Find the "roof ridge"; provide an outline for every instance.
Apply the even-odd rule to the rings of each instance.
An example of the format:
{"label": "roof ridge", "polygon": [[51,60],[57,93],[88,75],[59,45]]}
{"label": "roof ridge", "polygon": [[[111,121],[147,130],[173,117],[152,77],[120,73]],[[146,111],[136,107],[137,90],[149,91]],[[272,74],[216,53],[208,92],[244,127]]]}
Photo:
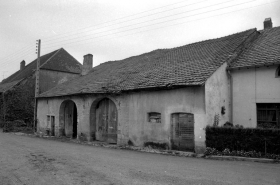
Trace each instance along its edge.
{"label": "roof ridge", "polygon": [[[16,79],[21,73],[22,71],[23,73],[23,71],[28,69],[32,64],[36,63],[36,60],[38,59],[35,59],[29,63],[21,70],[19,70],[15,72],[5,79],[4,80],[3,79],[1,83],[4,83],[2,84],[6,83],[13,82],[15,78]],[[40,59],[45,56],[53,52],[55,51],[53,51],[51,52],[50,52],[41,56],[40,55]],[[5,82],[3,81],[7,79],[9,79],[9,81],[10,82]],[[10,79],[8,78],[12,76],[12,75],[16,75],[12,78]]]}
{"label": "roof ridge", "polygon": [[191,43],[176,47],[170,48],[160,48],[144,53],[137,55],[132,56],[122,59],[118,60],[114,60],[108,61],[102,63],[97,66],[96,66],[93,68],[100,66],[104,64],[107,64],[111,62],[117,62],[130,59],[134,57],[139,57],[143,55],[149,54],[156,51],[163,50],[169,50],[168,52],[172,51],[170,50],[175,50],[180,49],[184,47],[190,46],[203,43],[206,42],[210,42],[210,41],[212,42],[216,40],[226,39],[226,38],[234,35],[243,33],[248,31],[255,30],[256,30],[256,28],[252,28],[250,29],[246,29],[248,30],[238,32],[228,35],[224,36],[211,39],[208,39],[196,42]]}
{"label": "roof ridge", "polygon": [[[59,49],[49,58],[48,59],[45,63],[44,61],[44,64],[40,65],[39,68],[41,68],[49,62],[57,53],[63,49],[64,48],[61,48]],[[41,57],[40,56],[40,58],[41,58]]]}

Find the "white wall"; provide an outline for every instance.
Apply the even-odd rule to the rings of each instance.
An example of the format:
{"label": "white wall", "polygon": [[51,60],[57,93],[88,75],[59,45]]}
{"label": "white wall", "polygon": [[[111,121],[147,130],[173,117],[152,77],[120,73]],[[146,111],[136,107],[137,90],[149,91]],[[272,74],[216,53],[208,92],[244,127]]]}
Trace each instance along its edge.
{"label": "white wall", "polygon": [[242,125],[246,127],[256,127],[257,123],[257,117],[256,112],[257,114],[256,105],[258,103],[280,103],[280,78],[275,77],[276,72],[278,65],[273,66],[256,68],[251,68],[249,69],[243,68],[239,70],[237,69],[232,70],[233,90],[233,123]]}
{"label": "white wall", "polygon": [[[207,124],[212,126],[214,122],[214,117],[215,115],[219,115],[219,126],[222,126],[225,122],[230,121],[231,112],[230,107],[231,109],[230,103],[231,99],[230,98],[230,78],[229,78],[226,70],[227,66],[227,63],[224,63],[221,67],[217,69],[215,73],[213,73],[211,77],[206,81],[205,88],[205,96],[207,120]],[[220,113],[223,106],[225,107],[225,114]]]}

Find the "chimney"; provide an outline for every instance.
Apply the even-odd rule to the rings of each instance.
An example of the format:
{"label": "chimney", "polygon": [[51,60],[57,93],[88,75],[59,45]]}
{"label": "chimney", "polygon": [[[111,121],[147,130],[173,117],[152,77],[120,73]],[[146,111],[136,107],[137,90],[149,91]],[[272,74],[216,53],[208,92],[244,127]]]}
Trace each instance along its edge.
{"label": "chimney", "polygon": [[23,60],[20,64],[20,70],[23,70],[25,66],[25,61]]}
{"label": "chimney", "polygon": [[88,55],[84,55],[84,57],[82,69],[82,75],[84,75],[88,74],[88,72],[92,69],[93,61],[93,55],[91,54],[86,54]]}
{"label": "chimney", "polygon": [[267,29],[272,28],[272,22],[271,18],[266,18],[264,21],[264,29]]}

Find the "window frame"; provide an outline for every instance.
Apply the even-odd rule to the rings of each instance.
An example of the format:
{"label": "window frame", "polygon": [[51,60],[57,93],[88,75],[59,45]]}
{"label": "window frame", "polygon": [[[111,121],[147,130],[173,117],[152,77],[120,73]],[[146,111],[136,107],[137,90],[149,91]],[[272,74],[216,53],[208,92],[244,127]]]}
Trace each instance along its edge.
{"label": "window frame", "polygon": [[[147,121],[150,123],[161,123],[161,113],[159,112],[148,112],[147,115]],[[151,121],[152,119],[155,120],[157,121]]]}
{"label": "window frame", "polygon": [[[258,103],[256,104],[257,122],[257,128],[280,128],[280,103]],[[275,117],[275,121],[273,120],[274,116],[274,114],[271,114],[272,111],[275,111]],[[267,126],[263,126],[264,123]],[[261,110],[263,113],[260,114]]]}

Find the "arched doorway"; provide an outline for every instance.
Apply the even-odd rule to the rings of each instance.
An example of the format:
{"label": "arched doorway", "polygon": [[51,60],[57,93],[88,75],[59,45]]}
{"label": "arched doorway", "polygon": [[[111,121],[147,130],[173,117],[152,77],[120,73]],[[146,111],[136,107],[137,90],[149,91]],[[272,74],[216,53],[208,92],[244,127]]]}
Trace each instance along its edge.
{"label": "arched doorway", "polygon": [[77,138],[77,108],[75,103],[71,100],[67,100],[63,102],[60,107],[60,111],[59,116],[60,116],[59,120],[60,124],[60,135],[63,135],[67,137]]}
{"label": "arched doorway", "polygon": [[190,113],[173,113],[171,116],[171,149],[175,150],[188,151],[194,151],[194,115]]}
{"label": "arched doorway", "polygon": [[116,106],[114,102],[108,98],[105,98],[101,100],[93,103],[91,109],[90,114],[91,128],[92,138],[95,140],[102,141],[110,143],[117,143],[117,135],[118,115]]}

